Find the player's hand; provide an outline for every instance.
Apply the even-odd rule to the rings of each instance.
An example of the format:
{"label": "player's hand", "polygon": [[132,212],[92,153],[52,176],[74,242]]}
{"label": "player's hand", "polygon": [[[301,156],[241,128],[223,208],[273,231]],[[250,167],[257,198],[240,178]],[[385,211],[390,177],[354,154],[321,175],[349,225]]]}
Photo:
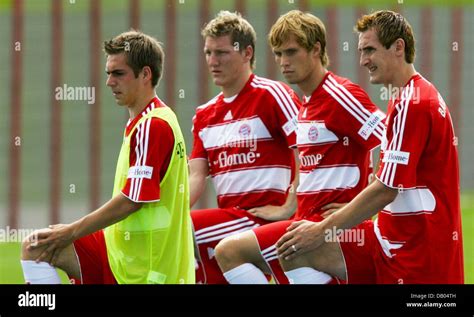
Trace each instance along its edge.
{"label": "player's hand", "polygon": [[267,206],[258,207],[247,210],[247,212],[259,218],[264,219],[270,221],[274,221],[285,220],[289,218],[292,214],[292,211],[288,210],[288,208],[284,206],[265,205]]}
{"label": "player's hand", "polygon": [[287,229],[287,231],[277,242],[277,250],[278,256],[286,260],[290,260],[302,254],[317,248],[324,242],[324,234],[319,223],[305,220],[293,222]]}
{"label": "player's hand", "polygon": [[43,252],[40,254],[36,260],[38,262],[45,261],[49,262],[53,266],[56,264],[58,257],[62,250],[73,242],[73,234],[72,229],[70,225],[60,224],[55,225],[51,225],[48,229],[40,231],[37,236],[37,241],[29,246],[30,249],[44,248]]}
{"label": "player's hand", "polygon": [[325,212],[320,215],[324,218],[325,218],[334,213],[346,205],[348,204],[346,203],[331,203],[322,207],[321,210],[325,210]]}

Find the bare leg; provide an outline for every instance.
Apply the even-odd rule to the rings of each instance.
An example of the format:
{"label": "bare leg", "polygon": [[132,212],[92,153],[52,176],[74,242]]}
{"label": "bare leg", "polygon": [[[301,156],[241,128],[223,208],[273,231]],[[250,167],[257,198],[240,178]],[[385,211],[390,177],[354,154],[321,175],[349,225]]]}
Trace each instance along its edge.
{"label": "bare leg", "polygon": [[[81,279],[80,272],[80,268],[74,248],[72,244],[60,251],[57,262],[55,266],[65,271],[68,275],[73,277],[77,279]],[[22,242],[22,250],[21,259],[33,261],[37,259],[46,248],[47,246],[42,247],[33,249],[27,249],[35,241],[34,237],[36,233],[36,231]],[[45,261],[49,263],[51,262],[51,257]],[[40,229],[43,230],[50,230],[48,229]]]}
{"label": "bare leg", "polygon": [[312,251],[302,254],[290,261],[280,258],[280,263],[284,270],[288,271],[303,267],[310,267],[318,271],[346,280],[346,269],[344,259],[338,242],[323,243],[320,247]]}
{"label": "bare leg", "polygon": [[271,271],[262,256],[255,236],[253,231],[249,230],[226,238],[220,241],[215,250],[216,254],[216,258],[220,267],[223,272],[229,271],[245,263],[252,263],[262,271],[267,274],[271,274]]}

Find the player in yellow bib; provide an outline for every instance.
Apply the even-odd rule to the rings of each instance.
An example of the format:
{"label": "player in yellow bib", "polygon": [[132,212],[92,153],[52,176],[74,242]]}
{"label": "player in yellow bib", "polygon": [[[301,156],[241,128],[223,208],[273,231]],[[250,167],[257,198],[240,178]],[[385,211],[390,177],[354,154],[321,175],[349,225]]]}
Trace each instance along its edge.
{"label": "player in yellow bib", "polygon": [[48,284],[61,283],[54,267],[62,268],[76,284],[190,284],[195,282],[192,231],[189,209],[189,198],[188,175],[185,144],[176,116],[156,95],[155,90],[162,73],[164,54],[159,42],[155,39],[140,32],[131,31],[122,34],[104,43],[104,50],[107,56],[106,71],[108,76],[107,82],[118,104],[129,108],[130,118],[125,129],[114,181],[113,198],[101,207],[73,223],[56,225],[37,231],[24,241],[22,251],[22,265],[26,282],[33,284]]}

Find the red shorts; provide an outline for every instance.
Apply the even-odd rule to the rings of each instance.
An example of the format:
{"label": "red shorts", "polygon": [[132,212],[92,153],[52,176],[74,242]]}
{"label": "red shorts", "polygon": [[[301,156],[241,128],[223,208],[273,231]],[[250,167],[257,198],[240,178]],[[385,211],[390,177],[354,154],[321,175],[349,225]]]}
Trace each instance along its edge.
{"label": "red shorts", "polygon": [[70,277],[74,284],[117,284],[109,265],[103,229],[74,241],[73,245],[78,258],[81,274],[81,280]]}
{"label": "red shorts", "polygon": [[249,214],[246,210],[235,208],[221,209],[217,208],[213,209],[193,210],[191,213],[194,229],[195,239],[198,249],[200,257],[200,263],[197,263],[196,272],[196,283],[215,284],[228,284],[219,267],[215,258],[214,250],[219,241],[231,235],[249,230],[269,222],[265,220]]}
{"label": "red shorts", "polygon": [[[363,222],[351,230],[359,231],[356,236],[363,237],[362,241],[356,241],[356,239],[349,239],[339,238],[339,243],[344,259],[346,268],[347,284],[373,284],[377,283],[377,274],[376,265],[379,246],[374,231],[374,226],[373,221],[369,220]],[[350,235],[350,237],[354,237],[355,235]]]}
{"label": "red shorts", "polygon": [[[277,241],[287,232],[286,229],[290,226],[292,222],[302,220],[300,219],[279,221],[267,224],[253,229],[253,231],[256,237],[261,254],[264,259],[270,268],[275,281],[279,284],[290,284],[279,262],[277,254],[276,245]],[[318,214],[316,214],[308,219],[309,221],[318,222],[324,219]]]}

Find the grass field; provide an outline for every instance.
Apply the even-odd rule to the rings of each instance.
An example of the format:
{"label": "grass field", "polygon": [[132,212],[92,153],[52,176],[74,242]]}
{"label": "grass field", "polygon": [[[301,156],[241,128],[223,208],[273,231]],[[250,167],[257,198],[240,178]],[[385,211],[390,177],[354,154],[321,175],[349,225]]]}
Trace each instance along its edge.
{"label": "grass field", "polygon": [[[468,284],[474,284],[474,193],[470,193],[461,195],[461,200],[463,219],[464,258],[465,262],[465,282]],[[20,252],[20,247],[19,243],[0,243],[0,284],[24,284],[21,267],[19,262]],[[64,283],[68,283],[68,277],[62,272],[59,273]]]}

